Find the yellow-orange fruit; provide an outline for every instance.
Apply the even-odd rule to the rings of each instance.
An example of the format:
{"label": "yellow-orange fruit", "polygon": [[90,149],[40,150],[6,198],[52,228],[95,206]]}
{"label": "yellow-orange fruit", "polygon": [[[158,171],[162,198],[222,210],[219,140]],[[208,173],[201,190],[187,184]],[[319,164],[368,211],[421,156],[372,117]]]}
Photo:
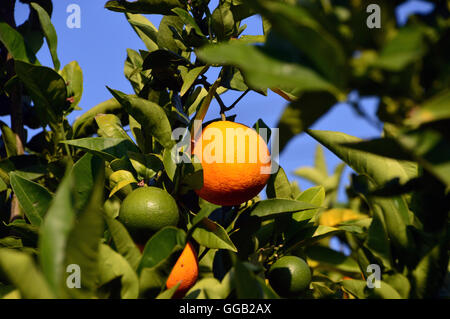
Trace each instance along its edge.
{"label": "yellow-orange fruit", "polygon": [[166,283],[167,290],[175,286],[180,282],[180,284],[175,293],[173,297],[182,297],[195,283],[198,277],[198,265],[197,254],[192,244],[188,242],[174,266],[170,273]]}
{"label": "yellow-orange fruit", "polygon": [[265,186],[270,176],[271,163],[269,150],[265,141],[256,131],[242,124],[228,121],[218,121],[210,124],[203,129],[201,136],[195,143],[193,152],[199,159],[203,168],[203,187],[196,191],[200,197],[212,203],[223,206],[238,205],[255,197]]}

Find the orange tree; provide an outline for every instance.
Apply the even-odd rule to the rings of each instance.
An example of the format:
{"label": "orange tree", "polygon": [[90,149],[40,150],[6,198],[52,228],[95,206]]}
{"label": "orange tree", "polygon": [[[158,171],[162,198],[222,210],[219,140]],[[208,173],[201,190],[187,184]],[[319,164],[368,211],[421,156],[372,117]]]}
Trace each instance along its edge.
{"label": "orange tree", "polygon": [[[123,13],[148,50],[128,50],[124,71],[134,90],[130,95],[108,87],[112,98],[88,110],[72,124],[66,118],[76,108],[82,93],[82,73],[76,61],[61,68],[56,52],[56,33],[50,21],[51,0],[21,1],[30,4],[30,18],[21,26],[14,25],[14,0],[2,1],[0,22],[1,62],[1,114],[11,116],[11,125],[1,122],[2,141],[0,168],[0,296],[7,298],[278,298],[427,298],[448,294],[448,225],[450,173],[449,120],[450,116],[449,69],[449,14],[447,1],[435,1],[435,11],[424,17],[412,17],[404,27],[397,27],[394,10],[401,1],[379,1],[381,29],[369,29],[366,24],[368,1],[222,0],[211,10],[207,0],[169,0],[107,1],[105,8]],[[185,148],[177,149],[171,131],[181,127],[197,136],[194,120],[202,121],[213,98],[221,104],[221,121],[236,103],[226,106],[220,96],[228,90],[266,94],[270,89],[289,101],[278,124],[279,134],[274,136],[282,150],[292,137],[305,131],[353,169],[347,204],[335,202],[342,165],[329,177],[321,148],[316,154],[315,167],[301,168],[296,173],[318,185],[303,191],[288,179],[281,167],[268,178],[265,201],[257,197],[233,206],[218,206],[197,197],[205,179],[201,162],[175,162],[174,154],[192,157]],[[339,101],[345,101],[352,90],[381,98],[377,115],[384,124],[381,138],[364,140],[338,132],[309,130],[310,126]],[[243,37],[243,20],[255,14],[262,16],[264,34]],[[53,68],[42,66],[34,56],[45,41],[53,58]],[[329,248],[329,238],[335,236],[351,250],[350,256]],[[126,209],[122,207],[126,198],[141,188],[159,188],[150,195],[134,195]],[[141,14],[164,15],[158,29]],[[172,216],[167,221],[153,220],[167,208]],[[211,79],[207,72],[210,67],[220,67],[219,77]],[[128,226],[128,216],[140,215],[130,223],[140,229],[139,236]],[[267,128],[262,120],[255,120],[255,131]],[[28,140],[28,128],[42,130]],[[351,105],[360,112],[358,101],[352,100]]]}

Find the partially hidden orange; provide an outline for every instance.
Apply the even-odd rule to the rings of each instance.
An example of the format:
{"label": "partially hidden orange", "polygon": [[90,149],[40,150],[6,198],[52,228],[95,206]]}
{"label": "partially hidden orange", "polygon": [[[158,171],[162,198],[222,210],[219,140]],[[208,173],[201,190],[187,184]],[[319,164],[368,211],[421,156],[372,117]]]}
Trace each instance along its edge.
{"label": "partially hidden orange", "polygon": [[174,295],[175,298],[179,298],[183,297],[188,290],[194,285],[198,277],[199,268],[198,266],[197,253],[195,249],[192,244],[188,242],[174,266],[171,271],[167,280],[166,284],[167,290],[175,286],[180,283]]}
{"label": "partially hidden orange", "polygon": [[201,136],[194,142],[193,153],[201,162],[203,170],[203,187],[195,192],[202,198],[211,203],[223,206],[229,206],[238,205],[247,201],[259,194],[266,184],[270,176],[271,160],[267,145],[263,138],[254,130],[242,124],[229,121],[216,121],[206,126],[202,131]]}

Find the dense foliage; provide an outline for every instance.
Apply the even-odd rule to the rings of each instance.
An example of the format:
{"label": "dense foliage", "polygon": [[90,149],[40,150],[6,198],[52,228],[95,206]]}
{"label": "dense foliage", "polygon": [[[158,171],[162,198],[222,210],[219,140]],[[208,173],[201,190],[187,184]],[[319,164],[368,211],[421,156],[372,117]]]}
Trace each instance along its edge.
{"label": "dense foliage", "polygon": [[[29,19],[18,27],[14,20],[15,0],[2,0],[0,15],[0,116],[10,115],[11,125],[1,122],[0,179],[0,296],[7,298],[171,298],[175,288],[166,290],[165,281],[187,241],[194,242],[199,254],[200,275],[196,283],[187,293],[185,298],[279,298],[267,279],[269,267],[283,256],[294,255],[307,260],[313,276],[309,287],[295,298],[415,298],[448,297],[448,288],[450,185],[450,25],[448,1],[436,0],[433,12],[425,16],[412,16],[402,28],[396,23],[395,8],[403,1],[221,0],[216,8],[210,9],[208,0],[169,0],[107,1],[105,8],[123,14],[148,50],[127,50],[124,72],[134,91],[130,95],[109,87],[111,98],[87,111],[72,124],[66,118],[78,106],[83,90],[82,70],[75,61],[61,67],[56,53],[57,37],[50,20],[52,5],[51,0],[20,1],[31,5]],[[193,120],[203,120],[213,98],[219,102],[223,118],[235,105],[226,106],[219,96],[229,90],[264,94],[270,89],[285,98],[287,104],[278,124],[280,151],[295,134],[308,134],[344,161],[329,176],[321,146],[316,150],[314,167],[301,167],[295,174],[318,185],[302,192],[286,175],[281,166],[268,182],[265,201],[258,197],[239,206],[220,207],[199,199],[194,190],[202,187],[202,165],[187,163],[176,164],[171,156],[173,128],[191,128]],[[122,200],[134,189],[148,185],[164,189],[175,198],[181,215],[177,226],[165,227],[151,236],[141,252],[126,228],[117,218]],[[337,103],[347,101],[364,117],[359,100],[365,96],[379,96],[378,118],[383,124],[383,135],[368,141],[339,132],[308,130],[311,125]],[[353,168],[347,204],[336,201],[344,164]],[[245,18],[261,15],[264,34],[242,36]],[[366,24],[368,4],[376,2],[381,6],[381,28],[369,29]],[[73,264],[81,266],[81,289],[65,285]],[[51,53],[54,68],[42,66],[35,56],[45,42]],[[365,282],[372,274],[371,264],[380,265],[381,287],[370,289]],[[333,236],[351,250],[350,255],[331,249],[328,242]],[[163,14],[159,29],[141,14]],[[208,68],[221,68],[218,78],[209,78]],[[266,127],[262,119],[255,118],[255,128]],[[35,136],[26,136],[31,129],[41,130]],[[349,92],[357,92],[358,97],[348,101]]]}

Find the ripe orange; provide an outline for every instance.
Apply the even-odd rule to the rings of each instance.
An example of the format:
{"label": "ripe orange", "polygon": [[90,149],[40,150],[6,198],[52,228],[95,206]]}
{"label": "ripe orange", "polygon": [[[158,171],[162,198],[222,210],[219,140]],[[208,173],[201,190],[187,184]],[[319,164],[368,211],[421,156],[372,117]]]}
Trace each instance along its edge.
{"label": "ripe orange", "polygon": [[167,290],[175,286],[180,282],[181,282],[174,295],[174,297],[179,298],[183,297],[186,292],[194,285],[198,277],[198,272],[199,270],[196,250],[190,242],[188,242],[174,266],[170,273],[166,283]]}
{"label": "ripe orange", "polygon": [[210,124],[203,129],[201,136],[195,143],[193,153],[199,158],[203,168],[203,187],[196,191],[200,197],[214,204],[225,206],[238,205],[255,197],[265,186],[270,176],[270,167],[271,163],[269,150],[265,141],[256,131],[242,124],[228,121],[217,121]]}

